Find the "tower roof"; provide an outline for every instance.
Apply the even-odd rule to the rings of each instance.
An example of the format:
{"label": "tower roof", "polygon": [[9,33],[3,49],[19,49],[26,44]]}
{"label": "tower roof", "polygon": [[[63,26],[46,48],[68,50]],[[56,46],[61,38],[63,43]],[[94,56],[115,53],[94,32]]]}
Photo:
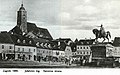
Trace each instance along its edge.
{"label": "tower roof", "polygon": [[23,4],[21,4],[21,6],[19,10],[20,11],[25,11],[25,7],[24,9]]}

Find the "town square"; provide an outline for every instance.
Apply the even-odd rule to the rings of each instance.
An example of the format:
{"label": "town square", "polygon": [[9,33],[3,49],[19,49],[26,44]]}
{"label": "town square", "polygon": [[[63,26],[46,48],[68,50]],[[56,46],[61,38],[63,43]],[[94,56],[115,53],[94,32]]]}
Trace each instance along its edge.
{"label": "town square", "polygon": [[[102,22],[94,26],[90,26],[93,28],[89,29],[89,25],[84,26],[84,25],[80,27],[79,31],[80,30],[82,30],[85,32],[79,32],[80,33],[82,38],[77,38],[79,37],[74,38],[74,40],[70,37],[62,37],[68,32],[64,32],[60,34],[57,33],[59,32],[53,31],[58,29],[62,31],[62,28],[52,28],[50,32],[49,27],[50,26],[46,26],[42,27],[35,22],[30,20],[36,19],[35,20],[39,17],[34,17],[34,13],[34,12],[39,14],[39,12],[40,11],[42,18],[44,14],[44,16],[48,19],[53,23],[55,22],[46,15],[46,14],[48,10],[52,13],[52,11],[46,8],[45,11],[46,9],[45,15],[42,11],[42,10],[34,11],[31,10],[27,11],[27,8],[32,8],[31,6],[32,4],[27,6],[27,1],[21,0],[19,5],[16,6],[18,6],[16,10],[13,15],[15,16],[16,14],[16,18],[14,17],[15,22],[16,20],[16,25],[14,25],[9,28],[9,25],[8,28],[10,30],[0,30],[0,68],[107,68],[119,68],[120,66],[120,35],[116,36],[116,34],[113,38],[114,33],[111,30],[107,29],[106,24]],[[71,33],[75,26],[73,25],[72,25],[69,31],[69,35],[73,36],[74,37],[75,36],[71,34],[75,34],[79,33],[77,31],[75,32]],[[65,20],[69,18],[69,14],[64,13],[64,14],[62,14],[65,19]],[[81,27],[88,29],[88,33],[83,30]],[[62,36],[58,38],[54,38],[53,34],[56,36]],[[85,0],[86,2],[84,3],[89,3],[87,2],[91,0]],[[0,10],[0,12],[4,13],[4,15],[7,14]],[[31,13],[30,15],[27,14],[32,11],[32,15]],[[54,11],[54,15],[56,15],[57,12]],[[28,17],[31,15],[33,16],[33,18]],[[89,14],[93,13],[97,13],[93,11]],[[84,37],[85,35],[84,33],[89,37]],[[85,21],[86,21],[85,18],[81,18]],[[42,26],[43,25],[45,24],[40,22]],[[89,10],[94,10],[91,8],[89,8]],[[11,10],[9,10],[9,12],[14,12]],[[68,23],[72,24],[70,20]],[[5,22],[3,20],[3,26]],[[49,14],[53,17],[49,12],[48,16]],[[0,17],[0,21],[2,21],[2,20]],[[34,6],[37,10],[37,7]],[[78,7],[75,9],[78,10]],[[13,9],[15,8],[11,8],[9,9]],[[5,8],[4,6],[1,7]],[[41,7],[42,6],[38,6],[39,7]],[[57,6],[55,7],[60,7],[58,6]],[[11,19],[11,18],[12,17],[8,18]],[[52,10],[51,6],[50,7]],[[76,15],[78,14],[77,12]],[[56,21],[56,16],[55,19]],[[29,19],[30,21],[27,20]]]}

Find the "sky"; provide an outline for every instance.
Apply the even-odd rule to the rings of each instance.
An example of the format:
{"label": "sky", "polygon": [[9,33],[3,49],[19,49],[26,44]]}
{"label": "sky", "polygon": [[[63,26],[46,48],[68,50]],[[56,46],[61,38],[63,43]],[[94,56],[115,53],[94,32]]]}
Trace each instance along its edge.
{"label": "sky", "polygon": [[[97,28],[99,29],[98,25],[99,27],[102,23],[106,31],[110,31],[111,35],[112,35],[112,39],[114,39],[114,37],[120,37],[120,32],[119,34],[120,28],[120,6],[120,0],[23,0],[23,3],[25,8],[27,12],[27,18],[28,22],[36,23],[36,24],[38,27],[47,28],[54,39],[61,38],[70,38],[73,40],[77,39],[75,38],[82,39],[87,38],[87,39],[91,38],[95,38],[95,36],[92,31],[92,29]],[[8,31],[10,30],[17,24],[16,20],[17,16],[17,12],[20,7],[22,0],[0,0],[0,31]]]}

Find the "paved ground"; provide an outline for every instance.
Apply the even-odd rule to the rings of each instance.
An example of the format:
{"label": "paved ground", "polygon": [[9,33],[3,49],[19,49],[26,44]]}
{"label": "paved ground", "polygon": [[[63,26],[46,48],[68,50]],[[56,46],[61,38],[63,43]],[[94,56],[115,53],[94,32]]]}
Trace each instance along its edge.
{"label": "paved ground", "polygon": [[[82,66],[74,64],[70,65],[65,64],[60,62],[53,62],[55,63],[51,62],[40,62],[26,61],[28,62],[22,61],[0,61],[0,68],[108,68],[108,67],[103,67],[89,66]],[[119,67],[120,66],[116,67],[119,68]],[[110,68],[112,67],[109,67],[109,69]]]}

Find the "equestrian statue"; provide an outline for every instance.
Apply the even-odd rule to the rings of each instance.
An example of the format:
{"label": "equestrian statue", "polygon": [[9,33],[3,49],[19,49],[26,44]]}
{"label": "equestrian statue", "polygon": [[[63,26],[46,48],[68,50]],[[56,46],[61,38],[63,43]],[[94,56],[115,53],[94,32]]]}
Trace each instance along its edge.
{"label": "equestrian statue", "polygon": [[111,38],[111,35],[109,31],[105,32],[105,30],[102,24],[101,25],[100,27],[99,25],[100,29],[101,30],[95,29],[93,29],[93,33],[94,33],[96,37],[95,40],[98,41],[98,38],[102,38],[105,39],[101,42],[103,43],[107,38],[109,43],[109,39]]}

